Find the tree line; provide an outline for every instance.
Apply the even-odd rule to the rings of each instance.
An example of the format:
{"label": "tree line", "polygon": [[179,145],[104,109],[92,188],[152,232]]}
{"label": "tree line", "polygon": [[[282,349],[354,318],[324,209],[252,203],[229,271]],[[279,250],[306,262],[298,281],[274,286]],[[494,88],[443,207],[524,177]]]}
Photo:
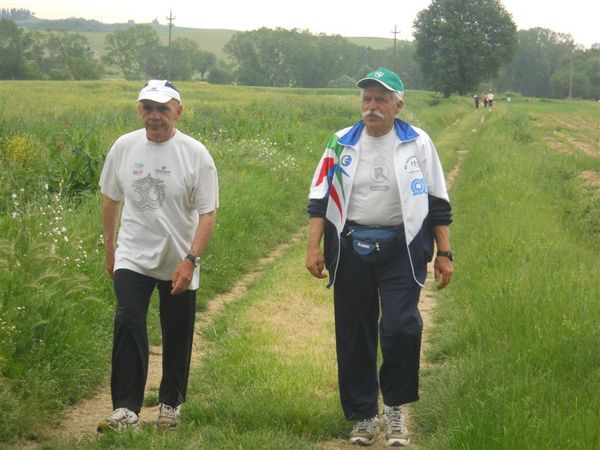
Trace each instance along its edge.
{"label": "tree line", "polygon": [[74,32],[30,30],[26,32],[9,19],[0,19],[0,79],[97,79],[105,76],[122,77],[129,79],[168,78],[175,80],[205,79],[212,83],[283,87],[355,87],[355,81],[378,66],[387,66],[397,71],[409,89],[425,89],[440,92],[447,96],[453,93],[466,95],[488,86],[501,91],[514,91],[526,96],[564,98],[569,96],[594,99],[600,98],[600,43],[588,49],[577,46],[570,35],[539,28],[517,31],[510,15],[498,0],[434,0],[428,8],[420,12],[415,20],[415,42],[399,41],[383,51],[358,45],[339,35],[313,34],[305,30],[276,28],[268,28],[236,33],[224,47],[225,58],[218,59],[215,54],[201,50],[196,42],[185,38],[175,38],[170,46],[162,45],[157,31],[151,25],[138,25],[116,30],[106,35],[106,54],[100,59],[95,57],[85,36]]}

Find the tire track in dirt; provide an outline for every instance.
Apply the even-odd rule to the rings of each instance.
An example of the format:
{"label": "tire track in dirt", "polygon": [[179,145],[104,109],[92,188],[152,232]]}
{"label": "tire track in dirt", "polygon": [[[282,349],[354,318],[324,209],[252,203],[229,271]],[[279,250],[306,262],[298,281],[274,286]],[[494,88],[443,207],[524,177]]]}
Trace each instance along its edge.
{"label": "tire track in dirt", "polygon": [[[268,255],[258,261],[254,270],[248,273],[238,280],[228,292],[218,295],[209,301],[206,310],[197,313],[191,364],[191,371],[197,370],[201,365],[202,359],[207,352],[210,344],[203,337],[217,319],[228,304],[242,297],[261,274],[266,266],[277,259],[294,243],[299,240],[305,231],[303,226],[286,242],[280,245]],[[95,436],[98,423],[112,413],[110,386],[104,386],[95,396],[72,407],[65,411],[64,417],[58,426],[44,433],[45,437],[51,440],[72,441],[84,441]],[[162,373],[162,351],[161,346],[151,346],[150,351],[148,376],[145,395],[157,393]],[[148,422],[153,423],[158,415],[158,406],[144,406],[140,413],[140,418],[144,423]],[[19,448],[40,448],[43,444],[31,443]]]}

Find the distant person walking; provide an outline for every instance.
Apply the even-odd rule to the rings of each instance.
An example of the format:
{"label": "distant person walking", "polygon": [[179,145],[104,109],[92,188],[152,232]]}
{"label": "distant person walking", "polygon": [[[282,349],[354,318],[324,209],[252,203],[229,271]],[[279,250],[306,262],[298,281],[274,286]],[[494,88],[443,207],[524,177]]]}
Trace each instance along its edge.
{"label": "distant person walking", "polygon": [[103,194],[103,224],[107,271],[113,280],[117,302],[114,323],[111,386],[113,413],[98,425],[98,432],[137,426],[143,401],[148,369],[148,343],[146,320],[151,294],[157,288],[160,300],[160,319],[163,342],[163,373],[158,396],[159,404],[158,427],[175,427],[179,421],[181,405],[186,398],[196,311],[196,291],[200,281],[199,262],[210,241],[214,228],[218,203],[217,171],[212,158],[203,144],[177,130],[174,125],[183,112],[180,94],[173,84],[165,80],[150,80],[140,91],[137,101],[137,109],[145,128],[124,135],[117,139],[108,153],[100,179],[100,187]]}
{"label": "distant person walking", "polygon": [[488,99],[489,95],[488,94],[484,94],[483,99],[484,108],[487,108],[488,106]]}
{"label": "distant person walking", "polygon": [[[383,419],[387,445],[407,445],[410,439],[402,405],[418,400],[418,387],[422,321],[417,306],[427,271],[427,263],[433,256],[434,238],[438,249],[434,264],[435,278],[440,281],[438,288],[444,288],[450,281],[453,269],[448,227],[451,222],[451,210],[443,172],[435,147],[426,132],[394,117],[403,109],[404,86],[397,74],[385,68],[379,68],[358,82],[362,103],[362,120],[335,133],[331,138],[314,174],[309,196],[309,231],[306,267],[313,276],[324,279],[323,269],[327,269],[334,294],[336,345],[340,397],[345,417],[355,423],[350,435],[352,444],[371,445],[379,431],[378,393],[380,388],[384,401]],[[377,360],[379,340],[383,359],[378,375]],[[320,248],[324,236],[324,253]]]}
{"label": "distant person walking", "polygon": [[488,99],[487,104],[488,108],[492,109],[493,107],[494,95],[490,90],[488,94]]}
{"label": "distant person walking", "polygon": [[474,100],[475,109],[479,109],[480,99],[479,95],[478,94],[474,94],[473,98]]}

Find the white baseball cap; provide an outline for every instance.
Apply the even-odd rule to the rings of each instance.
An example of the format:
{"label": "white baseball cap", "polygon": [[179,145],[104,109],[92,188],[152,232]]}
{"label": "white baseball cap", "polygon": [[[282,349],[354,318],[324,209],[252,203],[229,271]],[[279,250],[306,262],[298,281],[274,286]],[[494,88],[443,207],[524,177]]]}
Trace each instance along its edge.
{"label": "white baseball cap", "polygon": [[174,99],[181,103],[180,95],[177,89],[173,83],[167,80],[149,80],[141,90],[136,101],[145,100],[149,100],[161,103],[166,103],[172,99]]}

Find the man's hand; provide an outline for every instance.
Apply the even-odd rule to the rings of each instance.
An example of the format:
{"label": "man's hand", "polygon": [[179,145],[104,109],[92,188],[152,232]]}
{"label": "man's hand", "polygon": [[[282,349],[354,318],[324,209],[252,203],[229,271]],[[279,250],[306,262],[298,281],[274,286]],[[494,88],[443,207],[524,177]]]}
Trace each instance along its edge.
{"label": "man's hand", "polygon": [[112,249],[106,248],[105,260],[105,264],[108,275],[113,279],[114,277],[115,251]]}
{"label": "man's hand", "polygon": [[194,267],[191,261],[186,259],[180,263],[173,274],[172,281],[172,286],[171,295],[177,295],[181,293],[188,288],[193,278],[194,271]]}
{"label": "man's hand", "polygon": [[441,280],[437,286],[438,289],[442,289],[446,287],[450,282],[453,272],[453,266],[452,261],[448,258],[443,256],[439,256],[435,258],[434,265],[434,276],[436,281]]}
{"label": "man's hand", "polygon": [[326,278],[326,276],[323,272],[325,265],[325,261],[324,256],[319,247],[315,249],[308,249],[307,254],[305,265],[307,269],[314,277],[319,278]]}

